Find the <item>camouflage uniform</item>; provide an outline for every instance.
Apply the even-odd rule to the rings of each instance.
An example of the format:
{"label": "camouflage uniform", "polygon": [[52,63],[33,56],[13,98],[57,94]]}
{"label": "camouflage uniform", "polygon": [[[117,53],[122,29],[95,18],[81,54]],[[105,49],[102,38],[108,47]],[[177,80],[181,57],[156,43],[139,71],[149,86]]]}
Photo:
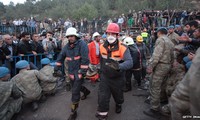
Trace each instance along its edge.
{"label": "camouflage uniform", "polygon": [[48,77],[42,73],[36,70],[30,70],[22,69],[24,70],[20,70],[19,74],[18,74],[11,79],[22,92],[23,96],[22,94],[24,100],[23,101],[24,103],[28,103],[36,100],[39,100],[41,96],[42,89],[40,85],[39,84],[39,80],[44,81],[49,81],[53,78]]}
{"label": "camouflage uniform", "polygon": [[154,52],[149,62],[151,69],[152,67],[153,72],[151,76],[152,77],[150,81],[150,87],[151,109],[158,111],[158,110],[160,106],[160,102],[161,86],[165,78],[168,74],[171,68],[174,58],[173,50],[174,46],[173,44],[166,35],[162,35],[164,36],[159,37],[156,42]]}
{"label": "camouflage uniform", "polygon": [[23,100],[21,96],[22,96],[22,94],[16,86],[11,82],[6,82],[0,81],[0,120],[10,120],[14,114],[19,112],[21,108],[21,105]]}
{"label": "camouflage uniform", "polygon": [[197,55],[194,59],[191,67],[187,73],[184,78],[177,86],[175,90],[172,94],[169,102],[170,106],[172,113],[171,111],[172,116],[172,120],[181,120],[183,119],[183,115],[189,115],[190,113],[193,115],[199,115],[200,111],[200,105],[199,100],[200,102],[200,97],[199,93],[200,91],[199,87],[200,69],[200,50],[199,48],[196,54]]}
{"label": "camouflage uniform", "polygon": [[168,38],[172,41],[174,45],[178,45],[179,41],[177,38],[180,36],[174,32],[170,34],[168,34]]}
{"label": "camouflage uniform", "polygon": [[177,63],[177,66],[172,68],[170,72],[169,77],[167,80],[167,84],[166,91],[168,97],[170,97],[172,93],[175,89],[177,85],[183,78],[185,74],[185,72],[184,65]]}
{"label": "camouflage uniform", "polygon": [[40,72],[49,77],[53,79],[49,79],[49,81],[44,81],[42,79],[40,83],[43,93],[48,94],[50,94],[55,93],[57,85],[57,82],[58,78],[57,77],[53,77],[54,69],[52,66],[48,65],[44,66],[39,72]]}
{"label": "camouflage uniform", "polygon": [[[172,68],[170,72],[169,77],[166,82],[166,88],[165,90],[167,91],[165,91],[167,95],[167,96],[169,99],[171,95],[180,81],[182,80],[185,74],[184,65],[177,63],[177,66]],[[170,115],[168,114],[172,113],[170,111],[170,107],[168,103],[166,106],[165,104],[162,108],[162,113]]]}

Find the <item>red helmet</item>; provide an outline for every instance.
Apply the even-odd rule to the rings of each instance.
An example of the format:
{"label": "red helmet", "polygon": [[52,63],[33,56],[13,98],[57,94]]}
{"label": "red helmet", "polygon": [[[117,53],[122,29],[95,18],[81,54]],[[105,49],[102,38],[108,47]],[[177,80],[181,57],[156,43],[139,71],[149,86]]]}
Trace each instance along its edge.
{"label": "red helmet", "polygon": [[119,30],[119,25],[115,23],[110,23],[107,28],[106,32],[109,33],[114,33],[119,34],[120,28]]}

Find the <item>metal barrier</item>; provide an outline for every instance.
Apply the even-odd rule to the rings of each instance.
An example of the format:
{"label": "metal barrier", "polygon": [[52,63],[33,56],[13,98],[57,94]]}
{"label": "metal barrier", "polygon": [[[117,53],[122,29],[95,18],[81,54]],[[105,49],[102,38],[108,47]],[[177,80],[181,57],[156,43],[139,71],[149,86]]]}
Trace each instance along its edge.
{"label": "metal barrier", "polygon": [[[42,64],[40,62],[41,59],[46,57],[47,54],[39,54],[35,55],[31,54],[30,55],[18,56],[14,56],[12,57],[14,64],[14,65],[20,60],[26,60],[30,63],[30,67],[33,69],[38,69],[42,68]],[[14,75],[16,75],[17,74],[17,70],[14,66]],[[51,60],[51,64],[53,61],[54,63],[57,58],[53,59],[49,59]],[[48,53],[51,54],[54,56],[59,53]],[[64,72],[64,65],[62,65],[62,72]]]}
{"label": "metal barrier", "polygon": [[21,26],[23,25],[18,26],[14,25],[7,25],[1,24],[0,27],[0,32],[4,34],[7,34],[20,33],[23,31],[25,32],[29,32],[31,34],[35,33],[39,33],[40,31],[40,29],[35,27],[27,26]]}

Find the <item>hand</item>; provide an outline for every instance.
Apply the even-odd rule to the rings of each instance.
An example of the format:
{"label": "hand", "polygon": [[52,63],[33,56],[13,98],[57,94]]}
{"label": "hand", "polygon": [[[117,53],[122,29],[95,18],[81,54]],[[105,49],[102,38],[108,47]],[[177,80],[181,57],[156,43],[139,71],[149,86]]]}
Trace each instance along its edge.
{"label": "hand", "polygon": [[118,61],[113,60],[109,63],[106,63],[106,65],[116,70],[120,70]]}
{"label": "hand", "polygon": [[6,56],[6,59],[10,59],[12,57],[10,56]]}
{"label": "hand", "polygon": [[24,54],[19,54],[19,56],[24,56]]}
{"label": "hand", "polygon": [[189,36],[181,36],[177,38],[179,39],[178,40],[182,41],[189,42],[190,40]]}
{"label": "hand", "polygon": [[81,79],[82,79],[83,75],[82,74],[78,74],[78,78]]}
{"label": "hand", "polygon": [[33,51],[32,52],[36,57],[37,53],[38,52]]}
{"label": "hand", "polygon": [[190,52],[188,55],[188,57],[191,61],[195,56],[195,54],[194,54]]}
{"label": "hand", "polygon": [[175,69],[178,65],[178,62],[176,60],[173,64],[173,66]]}
{"label": "hand", "polygon": [[153,72],[151,67],[147,67],[147,69],[146,70],[148,74],[151,74]]}

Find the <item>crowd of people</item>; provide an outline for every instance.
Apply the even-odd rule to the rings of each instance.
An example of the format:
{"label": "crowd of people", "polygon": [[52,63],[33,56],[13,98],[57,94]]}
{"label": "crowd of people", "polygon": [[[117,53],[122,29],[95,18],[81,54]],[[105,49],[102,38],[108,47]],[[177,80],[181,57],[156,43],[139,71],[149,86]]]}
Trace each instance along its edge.
{"label": "crowd of people", "polygon": [[[77,112],[80,99],[85,100],[91,91],[83,85],[83,81],[87,79],[94,83],[99,81],[98,100],[98,106],[96,114],[97,119],[102,120],[107,119],[108,115],[110,97],[113,96],[116,106],[115,111],[117,114],[121,113],[124,100],[123,94],[132,90],[133,84],[133,75],[136,82],[136,86],[138,90],[145,90],[149,93],[149,97],[144,102],[151,105],[148,110],[144,110],[144,114],[155,118],[159,119],[164,115],[172,118],[172,120],[180,120],[186,115],[200,116],[200,112],[199,99],[200,99],[198,86],[199,66],[200,27],[196,16],[190,21],[186,22],[182,15],[188,16],[183,11],[180,18],[180,22],[172,22],[168,27],[165,20],[160,23],[156,22],[154,15],[141,14],[143,17],[142,30],[135,39],[131,34],[120,35],[125,20],[123,15],[115,22],[110,18],[105,31],[97,31],[102,28],[96,26],[92,35],[88,34],[82,34],[77,31],[82,30],[86,33],[88,32],[87,28],[76,28],[69,21],[65,23],[66,27],[66,31],[65,35],[58,31],[51,32],[47,29],[43,30],[41,34],[35,33],[31,34],[28,32],[20,29],[22,32],[19,39],[15,35],[4,34],[0,36],[0,90],[1,96],[0,103],[0,119],[5,120],[11,119],[13,115],[19,112],[22,106],[30,104],[35,112],[38,108],[38,101],[42,101],[46,100],[46,96],[56,94],[56,90],[58,86],[59,78],[64,76],[66,83],[66,91],[71,90],[72,95],[71,102],[71,112],[68,120],[75,120],[78,116]],[[140,17],[134,17],[134,11],[129,16],[132,21],[130,25],[137,24],[132,20],[138,21]],[[152,30],[149,26],[153,26],[155,22],[158,26],[156,31]],[[79,94],[83,91],[83,97]],[[166,104],[161,106],[161,102]],[[149,48],[153,45],[153,49]]]}
{"label": "crowd of people", "polygon": [[183,10],[185,11],[165,10],[143,10],[141,11],[129,10],[129,13],[120,15],[118,16],[106,17],[100,18],[102,17],[90,19],[84,18],[83,18],[79,20],[74,20],[71,18],[67,18],[66,20],[62,18],[55,20],[54,19],[45,17],[43,20],[37,20],[37,19],[33,17],[29,18],[20,18],[12,20],[4,19],[3,18],[0,22],[0,31],[3,33],[7,33],[11,34],[15,33],[19,33],[23,31],[31,33],[39,33],[43,30],[45,29],[49,31],[55,31],[59,30],[66,31],[66,29],[70,27],[74,27],[81,33],[93,33],[96,31],[102,34],[108,24],[112,22],[115,23],[119,24],[121,29],[123,28],[126,29],[136,26],[150,28],[165,26],[169,26],[167,25],[171,24],[175,25],[178,24],[182,25],[189,21],[196,19],[200,19],[200,10],[190,11]]}

